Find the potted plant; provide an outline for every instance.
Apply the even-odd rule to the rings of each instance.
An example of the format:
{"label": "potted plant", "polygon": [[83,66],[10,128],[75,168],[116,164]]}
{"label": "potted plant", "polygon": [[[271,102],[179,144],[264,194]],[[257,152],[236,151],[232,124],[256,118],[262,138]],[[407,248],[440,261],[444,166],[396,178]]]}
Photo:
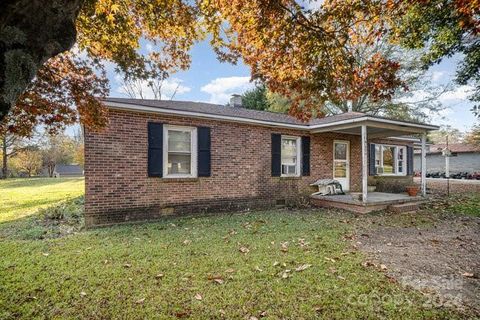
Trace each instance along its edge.
{"label": "potted plant", "polygon": [[411,185],[406,187],[406,192],[407,190],[408,195],[412,197],[417,196],[417,195],[419,191],[419,187],[415,185]]}

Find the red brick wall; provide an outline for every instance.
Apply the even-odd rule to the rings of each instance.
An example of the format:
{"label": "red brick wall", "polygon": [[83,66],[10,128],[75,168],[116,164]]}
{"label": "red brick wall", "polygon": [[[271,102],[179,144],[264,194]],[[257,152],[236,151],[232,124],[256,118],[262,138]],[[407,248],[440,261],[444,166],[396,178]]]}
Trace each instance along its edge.
{"label": "red brick wall", "polygon": [[[110,110],[110,124],[103,132],[85,131],[86,222],[87,226],[109,224],[137,220],[154,219],[165,215],[218,210],[228,210],[271,205],[283,200],[288,201],[293,200],[301,194],[311,192],[309,184],[320,178],[332,178],[332,159],[333,139],[350,140],[351,172],[351,190],[358,191],[361,186],[361,148],[359,136],[330,133],[311,135],[311,175],[307,177],[291,178],[271,177],[271,133],[276,133],[303,136],[307,134],[301,131],[206,120],[175,117],[126,111]],[[211,177],[192,179],[173,179],[151,178],[147,176],[147,121],[156,121],[166,124],[196,126],[209,126],[211,130]]]}

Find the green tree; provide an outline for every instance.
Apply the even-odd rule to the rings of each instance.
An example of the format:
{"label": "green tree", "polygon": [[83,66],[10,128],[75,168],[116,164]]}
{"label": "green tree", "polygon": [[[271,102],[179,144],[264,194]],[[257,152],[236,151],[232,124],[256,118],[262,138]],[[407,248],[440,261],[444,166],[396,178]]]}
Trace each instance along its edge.
{"label": "green tree", "polygon": [[61,164],[69,164],[73,162],[75,158],[75,142],[73,139],[62,133],[62,134],[51,135],[47,135],[43,144],[44,146],[41,151],[42,151],[42,158],[43,166],[47,169],[49,177],[53,177],[56,165]]}
{"label": "green tree", "polygon": [[463,137],[463,133],[459,131],[459,130],[448,125],[440,128],[440,130],[434,131],[428,134],[428,140],[435,144],[445,144],[446,142],[447,136],[448,138],[448,142],[451,143],[458,143],[462,142]]}
{"label": "green tree", "polygon": [[16,154],[16,155],[12,160],[13,165],[18,172],[22,172],[27,173],[28,177],[38,174],[41,169],[42,165],[42,155],[38,148],[34,147],[32,148],[28,148],[23,150]]}
{"label": "green tree", "polygon": [[480,115],[480,70],[480,0],[437,0],[415,1],[404,0],[400,2],[404,8],[402,15],[392,19],[391,39],[395,41],[405,48],[414,49],[421,49],[424,53],[421,57],[423,67],[427,68],[442,61],[445,57],[450,57],[456,54],[461,54],[462,58],[458,66],[456,77],[456,82],[461,85],[471,84],[476,89],[469,98],[476,103],[473,110],[478,115]]}
{"label": "green tree", "polygon": [[266,96],[267,90],[266,86],[263,84],[257,84],[253,89],[249,90],[242,94],[242,103],[244,107],[248,109],[261,110],[266,111],[264,110],[269,110],[270,104]]}
{"label": "green tree", "polygon": [[285,97],[280,94],[272,92],[267,90],[266,95],[269,104],[269,108],[268,111],[282,113],[288,113],[289,109],[290,109],[291,103],[289,99]]}
{"label": "green tree", "polygon": [[476,145],[480,145],[480,125],[478,124],[474,126],[473,126],[471,130],[465,135],[464,140],[467,144],[468,143]]}

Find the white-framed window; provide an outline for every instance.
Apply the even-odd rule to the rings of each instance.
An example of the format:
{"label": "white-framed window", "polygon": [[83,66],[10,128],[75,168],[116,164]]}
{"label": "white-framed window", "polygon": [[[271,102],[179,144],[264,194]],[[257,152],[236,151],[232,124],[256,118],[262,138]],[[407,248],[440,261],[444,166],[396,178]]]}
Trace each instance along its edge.
{"label": "white-framed window", "polygon": [[163,157],[164,161],[163,166],[163,177],[168,178],[192,178],[197,177],[197,128],[191,127],[164,125],[163,144]]}
{"label": "white-framed window", "polygon": [[405,146],[401,146],[380,144],[375,144],[375,167],[377,175],[406,175],[406,156],[407,152]]}
{"label": "white-framed window", "polygon": [[300,161],[301,157],[300,148],[300,137],[288,136],[281,136],[281,176],[287,177],[288,176],[300,176]]}

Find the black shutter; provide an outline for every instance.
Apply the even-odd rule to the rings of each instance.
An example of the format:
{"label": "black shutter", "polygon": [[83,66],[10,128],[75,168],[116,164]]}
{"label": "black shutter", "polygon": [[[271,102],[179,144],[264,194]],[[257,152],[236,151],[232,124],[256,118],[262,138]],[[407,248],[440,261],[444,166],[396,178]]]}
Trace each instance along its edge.
{"label": "black shutter", "polygon": [[407,175],[413,175],[414,168],[413,155],[413,147],[409,146],[407,146]]}
{"label": "black shutter", "polygon": [[373,143],[369,145],[369,163],[368,161],[369,169],[369,174],[370,176],[374,176],[376,175],[375,160],[375,143],[374,145]]}
{"label": "black shutter", "polygon": [[210,127],[198,127],[197,133],[198,135],[198,177],[207,177],[211,176],[211,142]]}
{"label": "black shutter", "polygon": [[302,176],[310,176],[310,137],[306,136],[302,136],[301,140],[302,160]]}
{"label": "black shutter", "polygon": [[159,123],[155,123],[149,122],[148,125],[148,177],[162,177],[163,169],[163,124]]}
{"label": "black shutter", "polygon": [[279,134],[272,134],[271,137],[271,175],[274,176],[280,176],[281,174],[281,135]]}

